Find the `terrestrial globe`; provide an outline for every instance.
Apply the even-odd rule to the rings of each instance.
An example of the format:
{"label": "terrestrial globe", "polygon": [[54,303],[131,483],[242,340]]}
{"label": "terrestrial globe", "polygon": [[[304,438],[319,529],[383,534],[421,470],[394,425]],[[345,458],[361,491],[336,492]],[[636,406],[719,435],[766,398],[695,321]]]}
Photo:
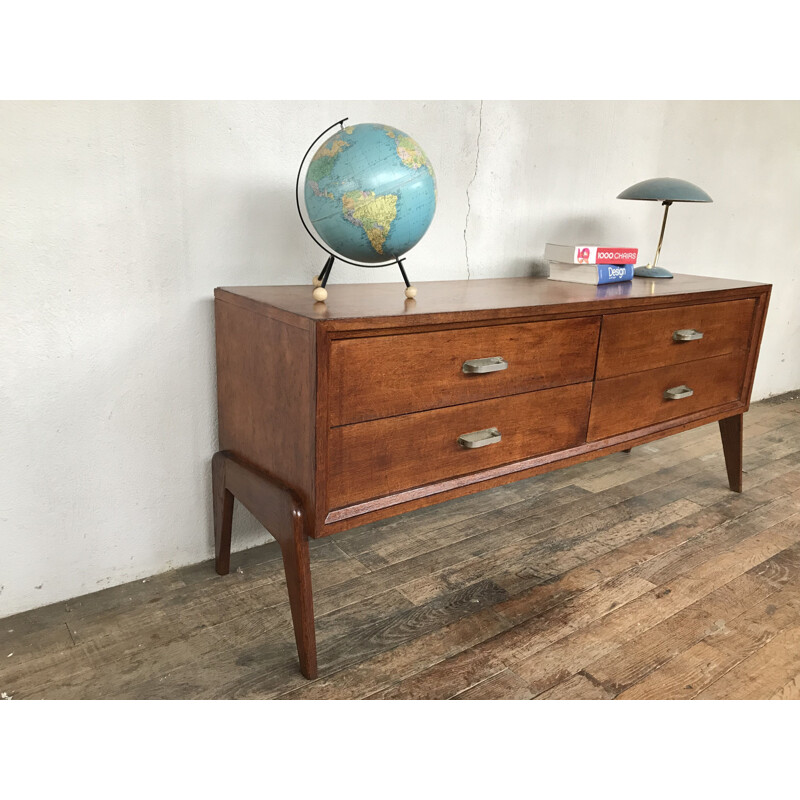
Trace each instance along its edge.
{"label": "terrestrial globe", "polygon": [[366,123],[343,127],[331,136],[317,149],[308,165],[304,185],[304,198],[308,220],[316,233],[331,252],[343,260],[369,267],[385,266],[395,263],[421,240],[433,220],[437,200],[435,174],[429,160],[417,142],[404,132],[387,125]]}

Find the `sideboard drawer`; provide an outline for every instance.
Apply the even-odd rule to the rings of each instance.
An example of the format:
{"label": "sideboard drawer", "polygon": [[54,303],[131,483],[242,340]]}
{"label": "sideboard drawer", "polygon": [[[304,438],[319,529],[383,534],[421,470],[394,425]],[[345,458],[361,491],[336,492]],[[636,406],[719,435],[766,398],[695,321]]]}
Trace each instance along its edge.
{"label": "sideboard drawer", "polygon": [[[663,367],[634,374],[600,380],[595,383],[587,441],[595,441],[733,402],[741,397],[747,353],[736,352],[693,362]],[[676,390],[686,386],[692,393],[673,391],[674,399],[664,396],[668,390]]]}
{"label": "sideboard drawer", "polygon": [[726,354],[746,348],[751,334],[755,299],[743,299],[723,302],[685,306],[649,311],[631,312],[604,316],[597,363],[597,378],[605,378]]}
{"label": "sideboard drawer", "polygon": [[582,318],[444,330],[440,331],[333,340],[330,351],[330,424],[334,426],[537,390],[588,381],[593,378],[600,320],[597,315]]}
{"label": "sideboard drawer", "polygon": [[[592,383],[578,384],[332,428],[329,433],[328,509],[337,508],[445,479],[477,472],[542,454],[575,446],[585,441]],[[500,435],[482,434],[466,442],[469,447],[459,444],[459,436],[495,429]]]}

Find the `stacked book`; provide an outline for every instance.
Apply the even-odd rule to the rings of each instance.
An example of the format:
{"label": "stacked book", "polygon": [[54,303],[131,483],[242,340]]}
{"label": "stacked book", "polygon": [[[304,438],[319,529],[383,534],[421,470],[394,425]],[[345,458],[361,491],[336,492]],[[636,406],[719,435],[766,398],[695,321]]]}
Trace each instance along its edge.
{"label": "stacked book", "polygon": [[597,285],[601,284],[616,283],[632,280],[636,261],[638,256],[638,249],[629,247],[610,247],[591,245],[561,245],[547,243],[545,249],[545,258],[549,261],[550,271],[549,279],[554,280]]}

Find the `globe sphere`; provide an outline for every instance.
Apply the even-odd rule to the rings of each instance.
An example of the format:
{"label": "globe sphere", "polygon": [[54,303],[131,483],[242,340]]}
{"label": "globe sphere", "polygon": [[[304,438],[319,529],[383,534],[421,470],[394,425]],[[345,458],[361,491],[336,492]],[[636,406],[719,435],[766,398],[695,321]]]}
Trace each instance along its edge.
{"label": "globe sphere", "polygon": [[381,265],[399,258],[418,243],[430,225],[436,208],[436,183],[432,166],[420,147],[410,136],[390,126],[367,123],[346,127],[332,135],[318,149],[309,163],[304,186],[304,198],[309,221],[320,238],[338,255],[365,265]]}

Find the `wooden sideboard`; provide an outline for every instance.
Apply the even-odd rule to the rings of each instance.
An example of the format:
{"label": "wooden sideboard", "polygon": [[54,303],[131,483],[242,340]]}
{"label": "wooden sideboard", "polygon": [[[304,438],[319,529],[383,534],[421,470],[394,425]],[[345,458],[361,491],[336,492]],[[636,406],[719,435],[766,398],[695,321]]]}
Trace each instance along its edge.
{"label": "wooden sideboard", "polygon": [[219,442],[212,464],[217,573],[229,572],[233,500],[241,501],[279,542],[282,551],[301,669],[309,679],[317,673],[308,537],[321,537],[410,510],[622,450],[696,426],[719,421],[730,489],[742,489],[742,415],[748,408],[771,285],[676,274],[672,280],[642,279],[599,287],[529,278],[420,283],[417,299],[407,301],[396,284],[336,285],[325,304],[311,301],[307,286],[217,288],[215,292]]}

